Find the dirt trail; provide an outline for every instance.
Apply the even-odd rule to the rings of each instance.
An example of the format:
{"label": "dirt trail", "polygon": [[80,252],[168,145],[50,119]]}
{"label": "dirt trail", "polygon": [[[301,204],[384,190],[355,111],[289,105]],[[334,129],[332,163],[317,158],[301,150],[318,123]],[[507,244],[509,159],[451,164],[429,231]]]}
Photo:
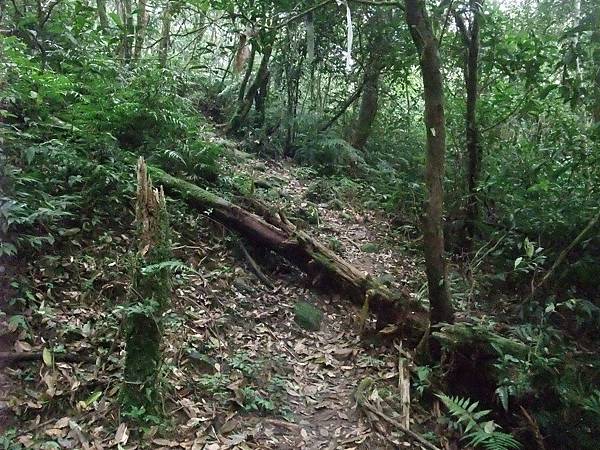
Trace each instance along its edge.
{"label": "dirt trail", "polygon": [[[259,422],[258,428],[245,427],[244,436],[252,435],[261,448],[320,449],[349,448],[384,448],[390,443],[366,422],[356,408],[353,393],[359,381],[367,376],[385,379],[397,379],[398,354],[394,350],[381,352],[361,346],[354,311],[344,299],[328,296],[300,288],[293,282],[277,281],[274,294],[266,292],[266,288],[257,285],[253,282],[238,284],[243,289],[236,288],[238,319],[225,334],[233,340],[237,349],[242,349],[257,357],[272,360],[282,357],[289,374],[285,389],[290,409],[288,416],[296,425],[268,419]],[[342,211],[329,209],[325,204],[317,205],[320,227],[312,230],[325,242],[334,237],[341,241],[344,249],[343,256],[373,275],[393,274],[395,287],[402,286],[415,271],[416,261],[391,249],[368,253],[361,250],[361,246],[378,242],[383,244],[387,241],[389,225],[374,214],[354,211],[342,218]],[[294,172],[299,168],[291,163],[268,163],[266,172],[270,178],[284,185],[280,193],[288,204],[304,206],[310,181],[301,182]],[[325,312],[324,324],[319,332],[305,332],[293,322],[293,304],[298,301],[307,301],[316,305]],[[255,162],[250,160],[237,169],[252,171]],[[255,285],[250,292],[244,292],[244,286]],[[232,308],[236,301],[226,303]],[[247,301],[251,309],[243,308]]]}

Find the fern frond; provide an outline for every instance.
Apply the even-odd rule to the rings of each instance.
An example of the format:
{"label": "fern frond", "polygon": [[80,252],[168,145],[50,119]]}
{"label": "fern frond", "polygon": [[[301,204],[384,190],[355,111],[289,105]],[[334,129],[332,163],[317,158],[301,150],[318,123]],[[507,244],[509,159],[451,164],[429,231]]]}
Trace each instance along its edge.
{"label": "fern frond", "polygon": [[456,424],[464,427],[464,434],[463,439],[468,440],[469,445],[474,447],[481,446],[487,450],[499,450],[520,449],[520,443],[509,434],[496,430],[500,427],[492,420],[481,422],[492,410],[488,410],[476,411],[479,404],[477,401],[473,402],[469,398],[453,397],[442,394],[436,394],[442,401],[450,413],[456,420]]}
{"label": "fern frond", "polygon": [[595,389],[590,396],[583,401],[583,408],[588,411],[596,415],[600,416],[600,390]]}

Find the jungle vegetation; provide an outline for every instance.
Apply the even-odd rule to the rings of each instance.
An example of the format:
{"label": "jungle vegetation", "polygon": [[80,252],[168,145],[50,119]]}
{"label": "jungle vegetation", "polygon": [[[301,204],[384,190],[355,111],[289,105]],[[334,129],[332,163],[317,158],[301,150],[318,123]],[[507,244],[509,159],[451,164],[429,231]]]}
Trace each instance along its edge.
{"label": "jungle vegetation", "polygon": [[[0,0],[0,251],[3,394],[0,448],[283,448],[299,435],[308,448],[393,448],[405,439],[417,448],[596,449],[600,424],[600,33],[600,3],[596,0]],[[342,418],[350,429],[365,421],[372,435],[362,441],[333,436],[336,424],[290,403],[289,399],[335,389],[339,401],[353,402],[358,417]],[[320,359],[332,374],[326,387],[305,386],[297,370]],[[247,431],[270,420],[284,442]]]}

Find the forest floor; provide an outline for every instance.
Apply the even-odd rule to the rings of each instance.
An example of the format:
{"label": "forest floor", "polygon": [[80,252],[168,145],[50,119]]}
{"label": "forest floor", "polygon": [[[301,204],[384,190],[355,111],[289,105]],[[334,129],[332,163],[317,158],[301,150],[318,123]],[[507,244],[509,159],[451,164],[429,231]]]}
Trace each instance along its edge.
{"label": "forest floor", "polygon": [[[15,364],[4,370],[13,385],[5,399],[7,408],[14,414],[12,441],[28,448],[102,449],[117,448],[250,449],[280,449],[422,448],[405,436],[358,408],[353,394],[361,380],[369,377],[377,382],[369,397],[375,404],[391,406],[397,398],[399,361],[407,357],[399,343],[360,339],[359,312],[346,299],[313,290],[301,273],[281,260],[267,260],[259,249],[248,247],[275,287],[267,287],[257,277],[240,251],[236,236],[204,217],[174,217],[174,256],[193,269],[176,275],[172,307],[164,316],[164,418],[147,427],[142,439],[126,417],[119,417],[117,396],[124,355],[123,339],[119,324],[127,290],[128,250],[133,247],[133,231],[109,222],[103,232],[88,235],[80,230],[53,255],[46,255],[23,270],[31,283],[27,295],[31,308],[10,318],[9,328],[15,338],[14,348],[18,353],[43,352],[38,361]],[[406,245],[406,237],[393,230],[385,213],[367,210],[347,196],[325,200],[327,190],[315,175],[288,161],[268,162],[251,157],[238,158],[234,172],[265,181],[269,189],[256,188],[254,195],[288,211],[307,217],[306,228],[351,262],[394,288],[419,295],[424,285],[421,260]],[[320,331],[306,331],[294,322],[294,306],[299,302],[309,302],[324,312]],[[435,431],[435,421],[413,401],[410,426],[426,435]],[[76,362],[61,361],[60,354],[76,354]],[[53,359],[47,349],[52,348],[57,360]]]}

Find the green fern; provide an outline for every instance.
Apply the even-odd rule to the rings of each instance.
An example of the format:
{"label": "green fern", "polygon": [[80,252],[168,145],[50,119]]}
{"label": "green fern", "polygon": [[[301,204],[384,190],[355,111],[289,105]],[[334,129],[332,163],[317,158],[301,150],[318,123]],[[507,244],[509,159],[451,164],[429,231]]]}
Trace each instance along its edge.
{"label": "green fern", "polygon": [[304,139],[296,153],[296,159],[303,164],[310,164],[319,166],[329,172],[333,173],[349,166],[360,166],[364,165],[364,160],[361,154],[346,141],[338,136],[333,134],[323,133],[318,134]]}
{"label": "green fern", "polygon": [[479,446],[488,450],[500,450],[517,449],[521,448],[520,443],[514,439],[511,435],[498,430],[500,427],[492,420],[483,421],[484,419],[492,410],[487,410],[477,411],[480,402],[472,402],[469,398],[452,397],[442,394],[436,394],[441,400],[455,419],[456,427],[462,430],[463,438],[468,441],[468,445],[476,447]]}
{"label": "green fern", "polygon": [[600,390],[595,389],[590,396],[583,401],[583,408],[588,411],[600,417]]}

